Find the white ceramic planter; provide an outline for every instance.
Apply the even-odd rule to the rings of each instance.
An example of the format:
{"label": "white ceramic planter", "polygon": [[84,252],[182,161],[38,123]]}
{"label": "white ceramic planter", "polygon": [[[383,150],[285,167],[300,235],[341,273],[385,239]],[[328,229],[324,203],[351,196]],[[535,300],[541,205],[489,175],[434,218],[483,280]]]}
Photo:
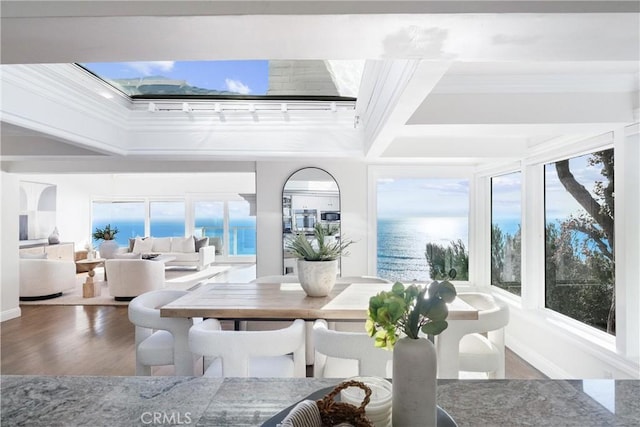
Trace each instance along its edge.
{"label": "white ceramic planter", "polygon": [[327,296],[334,287],[336,280],[338,264],[338,260],[328,261],[306,261],[300,258],[297,263],[298,267],[298,278],[307,295],[313,297],[320,297]]}
{"label": "white ceramic planter", "polygon": [[437,385],[436,381],[437,373],[437,361],[435,348],[432,342],[424,338],[414,339],[404,337],[397,341],[393,349],[392,416],[392,427],[437,427],[437,406],[436,397]]}
{"label": "white ceramic planter", "polygon": [[118,243],[114,240],[104,240],[99,247],[100,257],[102,258],[109,259],[113,258],[119,247]]}

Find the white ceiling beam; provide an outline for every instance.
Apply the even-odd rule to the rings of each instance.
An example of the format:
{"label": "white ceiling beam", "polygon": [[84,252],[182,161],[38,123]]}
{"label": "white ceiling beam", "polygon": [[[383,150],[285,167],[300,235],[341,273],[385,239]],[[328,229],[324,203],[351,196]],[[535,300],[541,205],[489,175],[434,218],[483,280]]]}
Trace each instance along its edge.
{"label": "white ceiling beam", "polygon": [[474,138],[481,138],[493,136],[500,137],[525,137],[546,136],[551,137],[563,134],[590,134],[606,132],[625,125],[618,122],[600,122],[598,123],[537,123],[515,124],[443,124],[413,125],[404,127],[397,136],[398,138],[411,137],[446,137],[450,136]]}
{"label": "white ceiling beam", "polygon": [[365,154],[367,158],[377,157],[384,152],[397,134],[404,126],[413,113],[450,67],[450,62],[408,61],[393,64],[403,67],[394,73],[388,73],[385,77],[384,83],[379,86],[375,108],[381,112],[376,115],[370,114],[370,119],[365,125],[365,145],[366,149]]}
{"label": "white ceiling beam", "polygon": [[2,14],[7,17],[60,16],[122,16],[219,15],[238,15],[243,14],[268,15],[309,14],[307,15],[339,14],[438,13],[555,13],[638,12],[638,4],[632,1],[593,0],[583,1],[576,0],[559,2],[547,1],[503,1],[459,0],[437,1],[430,0],[414,1],[380,1],[354,0],[274,1],[227,1],[222,0],[208,1],[134,1],[118,2],[117,7],[113,7],[113,1],[7,1],[2,2]]}
{"label": "white ceiling beam", "polygon": [[451,94],[433,93],[426,98],[407,122],[408,125],[431,124],[491,124],[564,123],[617,122],[622,124],[633,122],[633,97],[631,93],[599,93],[483,93]]}
{"label": "white ceiling beam", "polygon": [[120,61],[241,59],[269,58],[274,59],[378,59],[401,58],[474,61],[491,60],[507,61],[518,60],[538,61],[633,60],[640,59],[639,13],[541,13],[369,14],[314,15],[288,15],[166,16],[149,16],[29,17],[22,18],[2,17],[0,24],[2,46],[1,63],[54,63]]}

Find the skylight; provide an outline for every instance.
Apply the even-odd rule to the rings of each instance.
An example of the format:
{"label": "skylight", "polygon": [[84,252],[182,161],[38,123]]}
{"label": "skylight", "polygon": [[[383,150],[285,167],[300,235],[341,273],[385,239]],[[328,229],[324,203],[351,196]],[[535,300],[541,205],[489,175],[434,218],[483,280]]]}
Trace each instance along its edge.
{"label": "skylight", "polygon": [[132,98],[186,98],[190,97],[205,98],[272,98],[277,99],[294,98],[327,99],[357,98],[364,61],[299,60],[242,60],[240,61],[159,61],[137,62],[87,63],[77,64]]}

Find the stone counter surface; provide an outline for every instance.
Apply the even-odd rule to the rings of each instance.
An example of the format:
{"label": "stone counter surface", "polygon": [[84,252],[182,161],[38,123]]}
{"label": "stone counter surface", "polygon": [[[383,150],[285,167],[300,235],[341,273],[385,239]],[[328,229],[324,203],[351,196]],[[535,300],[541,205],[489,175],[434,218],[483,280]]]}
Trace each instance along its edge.
{"label": "stone counter surface", "polygon": [[[259,426],[274,415],[317,390],[337,384],[338,379],[261,379],[180,377],[2,376],[0,380],[1,394],[1,426],[150,426],[165,425],[208,426]],[[582,427],[625,426],[640,426],[640,381],[636,380],[440,380],[438,387],[438,402],[455,420],[459,426],[578,426]]]}

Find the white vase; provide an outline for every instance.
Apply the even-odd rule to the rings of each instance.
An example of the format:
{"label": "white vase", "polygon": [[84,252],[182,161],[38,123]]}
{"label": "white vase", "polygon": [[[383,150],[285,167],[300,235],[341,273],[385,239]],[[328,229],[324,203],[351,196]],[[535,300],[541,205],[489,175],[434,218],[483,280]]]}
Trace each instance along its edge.
{"label": "white vase", "polygon": [[436,400],[437,384],[437,363],[435,347],[432,342],[424,338],[414,339],[405,337],[397,341],[393,349],[392,416],[392,427],[437,427],[437,404]]}
{"label": "white vase", "polygon": [[48,236],[48,243],[51,244],[58,244],[60,243],[59,234],[57,227],[54,227],[54,229],[52,233]]}
{"label": "white vase", "polygon": [[113,258],[115,254],[119,247],[118,243],[114,240],[104,240],[99,247],[100,257],[105,259],[109,259]]}
{"label": "white vase", "polygon": [[323,297],[328,295],[335,285],[337,273],[338,260],[326,261],[306,261],[300,258],[297,263],[298,267],[298,278],[304,290],[308,296],[315,297]]}

